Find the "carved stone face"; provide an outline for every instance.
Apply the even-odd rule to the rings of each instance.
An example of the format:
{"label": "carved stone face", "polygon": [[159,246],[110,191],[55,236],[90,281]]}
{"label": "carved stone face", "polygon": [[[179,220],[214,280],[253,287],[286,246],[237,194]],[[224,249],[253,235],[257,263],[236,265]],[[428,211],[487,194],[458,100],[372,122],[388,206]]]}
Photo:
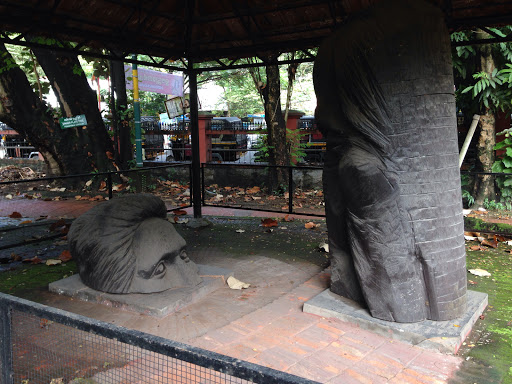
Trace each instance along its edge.
{"label": "carved stone face", "polygon": [[201,282],[196,264],[189,259],[186,252],[186,242],[175,230],[170,222],[160,218],[151,218],[142,222],[134,234],[132,248],[134,254],[136,258],[136,269],[129,289],[129,293],[146,293],[159,292],[169,289],[196,285]]}

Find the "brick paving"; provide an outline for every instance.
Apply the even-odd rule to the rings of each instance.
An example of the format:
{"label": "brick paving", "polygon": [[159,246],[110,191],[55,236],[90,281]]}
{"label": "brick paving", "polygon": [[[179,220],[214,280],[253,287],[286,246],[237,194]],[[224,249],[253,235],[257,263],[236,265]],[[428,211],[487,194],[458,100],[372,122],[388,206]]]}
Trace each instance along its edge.
{"label": "brick paving", "polygon": [[[354,324],[302,313],[302,303],[326,289],[329,275],[325,272],[317,275],[303,284],[282,296],[272,303],[214,331],[189,341],[190,344],[236,358],[259,364],[324,383],[445,383],[454,375],[462,361],[459,357],[446,355],[383,337],[359,328]],[[275,312],[272,308],[280,309]]]}
{"label": "brick paving", "polygon": [[[323,383],[447,383],[456,373],[462,363],[461,358],[417,347],[381,336],[359,328],[357,325],[301,312],[303,303],[327,288],[329,280],[329,273],[302,266],[295,269],[290,268],[290,279],[300,282],[289,287],[280,279],[272,280],[272,271],[277,265],[267,267],[268,280],[265,286],[242,292],[235,292],[226,288],[219,289],[205,301],[198,302],[174,315],[159,320],[117,309],[48,294],[42,300],[53,306],[150,333],[156,334],[229,356],[280,370]],[[70,217],[77,215],[94,205],[90,202],[76,202],[70,201],[52,202],[52,215]],[[262,212],[230,210],[205,207],[203,215],[279,216]],[[253,275],[262,276],[262,267],[255,266]],[[262,257],[260,263],[269,262]],[[34,207],[31,212],[40,214]]]}

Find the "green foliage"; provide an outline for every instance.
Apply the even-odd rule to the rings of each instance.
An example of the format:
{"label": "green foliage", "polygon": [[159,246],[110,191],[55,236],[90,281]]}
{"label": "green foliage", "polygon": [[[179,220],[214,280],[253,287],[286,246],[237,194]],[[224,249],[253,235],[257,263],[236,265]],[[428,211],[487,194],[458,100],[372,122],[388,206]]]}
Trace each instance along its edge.
{"label": "green foliage", "polygon": [[509,200],[509,202],[497,202],[493,200],[490,200],[486,198],[483,203],[484,208],[488,210],[498,211],[511,210],[512,208],[512,204]]}
{"label": "green foliage", "polygon": [[[494,146],[494,150],[505,150],[504,154],[500,158],[495,161],[492,167],[492,173],[508,173],[512,174],[512,127],[497,134],[498,135],[504,135],[505,139]],[[512,202],[512,176],[507,176],[503,175],[496,178],[496,184],[500,192],[501,201],[508,203]]]}
{"label": "green foliage", "polygon": [[[457,106],[468,115],[475,113],[482,114],[483,107],[493,111],[511,108],[511,100],[512,96],[511,87],[512,80],[511,75],[512,43],[497,43],[489,46],[496,70],[491,73],[480,72],[480,50],[474,46],[461,46],[452,48],[452,59],[456,88],[456,94]],[[456,32],[451,34],[451,41],[454,43],[468,41],[476,34],[478,38],[485,38],[486,34],[478,30],[468,30],[463,32]],[[499,36],[507,36],[512,30],[512,26],[497,28],[489,28],[493,33]]]}
{"label": "green foliage", "polygon": [[462,92],[462,94],[469,92],[471,92],[473,99],[476,99],[482,105],[493,110],[499,109],[503,111],[510,109],[512,97],[512,64],[507,63],[505,68],[499,70],[495,68],[492,73],[480,72],[473,74],[473,77],[476,81],[476,83],[465,88]]}
{"label": "green foliage", "polygon": [[292,130],[287,128],[287,145],[289,149],[290,165],[294,166],[296,163],[300,163],[302,159],[307,155],[305,151],[307,144],[301,141],[302,136],[303,137],[307,135],[302,133],[297,130]]}

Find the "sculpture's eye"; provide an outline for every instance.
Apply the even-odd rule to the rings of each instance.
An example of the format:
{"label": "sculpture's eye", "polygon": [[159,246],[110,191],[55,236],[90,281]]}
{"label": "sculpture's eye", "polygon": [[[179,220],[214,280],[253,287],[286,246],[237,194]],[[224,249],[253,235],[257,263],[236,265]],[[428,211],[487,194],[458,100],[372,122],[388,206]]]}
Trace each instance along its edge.
{"label": "sculpture's eye", "polygon": [[166,269],[166,267],[164,263],[162,262],[160,262],[154,270],[152,277],[156,277],[161,275],[165,273]]}

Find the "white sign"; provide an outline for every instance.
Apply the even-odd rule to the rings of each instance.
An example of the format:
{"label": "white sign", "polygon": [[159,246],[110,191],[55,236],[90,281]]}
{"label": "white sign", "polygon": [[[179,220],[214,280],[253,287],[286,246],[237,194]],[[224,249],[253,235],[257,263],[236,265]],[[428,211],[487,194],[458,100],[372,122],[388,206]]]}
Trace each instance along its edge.
{"label": "white sign", "polygon": [[[143,68],[138,68],[138,73],[139,91],[146,91],[175,96],[183,96],[183,77],[179,75],[176,75]],[[132,67],[129,65],[125,65],[126,89],[133,89],[133,82]]]}

